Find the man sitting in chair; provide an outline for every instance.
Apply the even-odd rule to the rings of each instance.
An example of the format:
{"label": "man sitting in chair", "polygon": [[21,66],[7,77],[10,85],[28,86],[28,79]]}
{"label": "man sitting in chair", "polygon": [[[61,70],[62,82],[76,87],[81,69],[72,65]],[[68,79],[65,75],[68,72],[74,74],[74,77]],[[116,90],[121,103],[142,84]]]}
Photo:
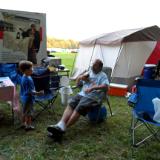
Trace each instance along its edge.
{"label": "man sitting in chair", "polygon": [[50,137],[51,137],[55,140],[61,139],[67,128],[73,125],[78,120],[81,115],[85,116],[93,107],[97,107],[100,103],[98,102],[101,102],[107,89],[108,89],[109,83],[107,75],[103,72],[102,73],[103,63],[101,60],[97,59],[96,59],[93,64],[91,69],[92,70],[88,72],[88,75],[80,75],[77,79],[77,83],[80,83],[78,82],[83,81],[83,85],[82,90],[71,99],[68,105],[65,110],[61,119],[57,124],[48,126],[47,130],[48,130]]}

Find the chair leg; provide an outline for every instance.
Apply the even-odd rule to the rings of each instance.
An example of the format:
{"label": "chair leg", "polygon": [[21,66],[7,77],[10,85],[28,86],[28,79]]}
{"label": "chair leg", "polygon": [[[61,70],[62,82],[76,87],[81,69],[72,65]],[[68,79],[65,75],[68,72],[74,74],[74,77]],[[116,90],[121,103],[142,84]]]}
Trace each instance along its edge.
{"label": "chair leg", "polygon": [[37,119],[37,116],[38,118],[40,114],[44,111],[49,108],[48,105],[48,104],[43,105],[45,104],[41,102],[37,102],[38,105],[42,107],[42,109],[37,113],[36,114],[33,118],[33,121]]}
{"label": "chair leg", "polygon": [[[150,125],[150,124],[144,122],[139,120],[132,115],[131,128],[132,144],[133,147],[138,147],[148,140],[149,139],[154,136],[155,139],[160,142],[160,140],[157,136],[157,132],[158,134],[159,130],[154,130]],[[147,126],[146,127],[150,133],[149,135],[138,141],[136,139],[136,134],[135,136],[136,132],[136,128],[137,129],[141,126],[143,125]]]}
{"label": "chair leg", "polygon": [[136,128],[135,127],[137,123],[136,121],[135,123],[135,118],[132,114],[131,127],[131,134],[132,142],[132,146],[136,147],[134,146],[136,146],[135,143],[135,130]]}
{"label": "chair leg", "polygon": [[112,117],[113,115],[111,107],[108,96],[106,96],[106,100],[109,107],[110,113]]}
{"label": "chair leg", "polygon": [[151,124],[144,123],[144,124],[148,129],[150,131],[151,135],[155,137],[156,140],[160,142],[160,139],[157,135],[158,131],[159,133],[159,129],[157,130],[153,129],[150,125]]}
{"label": "chair leg", "polygon": [[14,111],[12,106],[12,116],[13,126],[14,124]]}
{"label": "chair leg", "polygon": [[50,106],[53,106],[55,99],[56,101],[57,95],[54,99],[47,101],[49,102],[45,104],[45,103],[39,101],[39,103],[37,100],[37,104],[43,108],[33,117],[33,120],[36,120],[39,115],[44,111],[50,108],[52,107]]}

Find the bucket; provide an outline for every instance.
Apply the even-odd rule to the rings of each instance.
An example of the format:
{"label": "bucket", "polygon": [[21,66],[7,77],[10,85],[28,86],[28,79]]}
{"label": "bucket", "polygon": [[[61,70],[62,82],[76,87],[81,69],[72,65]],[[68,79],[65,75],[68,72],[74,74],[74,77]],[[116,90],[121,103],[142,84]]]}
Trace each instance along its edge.
{"label": "bucket", "polygon": [[60,83],[61,87],[65,87],[69,86],[69,78],[66,76],[62,76],[60,80]]}
{"label": "bucket", "polygon": [[154,77],[154,76],[156,65],[152,64],[146,64],[144,65],[143,78],[146,79],[153,79]]}
{"label": "bucket", "polygon": [[61,104],[63,105],[67,105],[68,104],[69,96],[71,93],[72,95],[72,90],[70,86],[66,86],[68,87],[64,87],[60,88],[60,91],[59,91],[61,95]]}

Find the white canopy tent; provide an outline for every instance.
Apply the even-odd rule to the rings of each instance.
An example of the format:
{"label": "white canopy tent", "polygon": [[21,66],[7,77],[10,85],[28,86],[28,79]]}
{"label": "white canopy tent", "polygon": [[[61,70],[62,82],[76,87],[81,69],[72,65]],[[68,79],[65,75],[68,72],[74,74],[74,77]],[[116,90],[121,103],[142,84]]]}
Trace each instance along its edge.
{"label": "white canopy tent", "polygon": [[104,67],[111,67],[112,69],[112,82],[117,83],[125,84],[129,84],[133,82],[134,77],[140,75],[144,66],[144,65],[155,48],[157,43],[160,39],[160,31],[159,27],[155,26],[152,26],[152,27],[136,29],[118,31],[118,32],[109,33],[105,34],[85,40],[80,42],[80,51],[77,56],[75,62],[74,70],[71,78],[75,78],[80,74],[86,70],[88,70],[94,60],[98,58],[102,60],[104,64]]}

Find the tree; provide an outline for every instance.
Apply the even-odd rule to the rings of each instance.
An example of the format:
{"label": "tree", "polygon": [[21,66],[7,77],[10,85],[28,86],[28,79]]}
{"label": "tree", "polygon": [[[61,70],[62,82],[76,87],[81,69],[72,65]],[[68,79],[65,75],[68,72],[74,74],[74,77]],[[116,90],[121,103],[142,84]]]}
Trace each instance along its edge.
{"label": "tree", "polygon": [[47,37],[47,48],[62,48],[66,49],[64,48],[68,49],[66,48],[73,49],[78,49],[79,47],[79,42],[75,41],[70,39],[70,40],[57,39],[53,37]]}

